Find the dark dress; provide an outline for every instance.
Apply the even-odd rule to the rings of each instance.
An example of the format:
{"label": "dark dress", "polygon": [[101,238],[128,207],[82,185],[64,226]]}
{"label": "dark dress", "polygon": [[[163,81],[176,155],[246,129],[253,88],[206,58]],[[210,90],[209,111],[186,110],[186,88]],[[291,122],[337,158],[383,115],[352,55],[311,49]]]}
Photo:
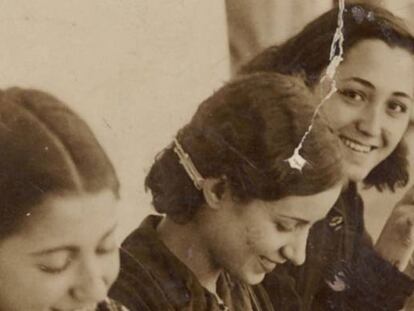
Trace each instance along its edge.
{"label": "dark dress", "polygon": [[347,191],[343,193],[326,218],[313,226],[310,233],[307,248],[307,258],[305,264],[299,267],[287,264],[279,267],[264,279],[263,284],[272,300],[275,310],[282,311],[312,310],[365,311],[382,311],[401,310],[405,301],[414,289],[414,282],[408,277],[378,255],[373,248],[373,244],[365,229],[363,218],[363,203],[361,197],[357,193],[355,185],[350,185]]}
{"label": "dark dress", "polygon": [[[174,255],[168,249],[158,237],[156,228],[163,217],[157,216],[149,216],[143,222],[123,243],[121,249],[121,271],[118,279],[110,290],[110,296],[120,302],[132,311],[142,311],[155,310],[164,311],[175,310],[214,311],[225,310],[224,306],[218,302],[215,296],[202,287],[193,273]],[[260,287],[253,289],[249,286],[232,279],[228,274],[223,273],[220,277],[217,286],[218,294],[230,310],[239,311],[257,311],[274,310],[265,291]]]}

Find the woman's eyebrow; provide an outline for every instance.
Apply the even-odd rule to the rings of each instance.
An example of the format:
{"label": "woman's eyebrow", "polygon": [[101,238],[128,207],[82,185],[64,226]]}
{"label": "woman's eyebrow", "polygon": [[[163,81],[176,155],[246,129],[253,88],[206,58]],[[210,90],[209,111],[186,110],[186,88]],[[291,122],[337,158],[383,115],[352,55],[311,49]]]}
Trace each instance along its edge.
{"label": "woman's eyebrow", "polygon": [[[358,83],[364,86],[374,90],[376,89],[374,85],[369,81],[358,77],[353,77],[343,80],[346,81],[346,82],[351,81]],[[398,91],[392,93],[394,96],[403,97],[413,101],[413,98],[405,92]]]}
{"label": "woman's eyebrow", "polygon": [[403,97],[408,99],[412,101],[413,101],[413,98],[407,94],[403,92],[394,92],[393,94],[394,96]]}
{"label": "woman's eyebrow", "polygon": [[369,81],[358,77],[351,77],[343,80],[346,82],[351,81],[356,82],[363,85],[364,86],[374,90],[376,89],[374,85]]}
{"label": "woman's eyebrow", "polygon": [[43,256],[59,252],[63,252],[74,253],[79,252],[79,248],[69,245],[62,245],[64,246],[60,246],[46,249],[30,253],[31,256],[37,256],[35,257]]}
{"label": "woman's eyebrow", "polygon": [[[61,252],[76,253],[80,251],[78,247],[70,245],[61,245],[63,246],[54,247],[30,253],[31,256],[36,256],[36,257],[48,255],[54,253]],[[101,243],[109,236],[113,233],[117,227],[118,224],[116,223],[105,233],[104,234],[99,241],[99,243]]]}
{"label": "woman's eyebrow", "polygon": [[282,214],[279,214],[277,215],[283,218],[287,218],[291,220],[293,220],[297,222],[298,222],[299,225],[306,225],[310,223],[309,221],[299,218],[292,216],[290,216]]}

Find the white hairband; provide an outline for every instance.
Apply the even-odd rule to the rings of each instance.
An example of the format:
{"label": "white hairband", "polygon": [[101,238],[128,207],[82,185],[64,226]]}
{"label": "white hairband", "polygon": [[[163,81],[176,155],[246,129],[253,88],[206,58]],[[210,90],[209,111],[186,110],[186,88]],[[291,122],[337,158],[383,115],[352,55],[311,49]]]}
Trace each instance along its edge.
{"label": "white hairband", "polygon": [[174,138],[174,151],[177,155],[179,159],[180,164],[183,166],[186,172],[189,177],[193,182],[195,187],[199,190],[202,190],[205,179],[202,176],[198,171],[191,159],[189,155],[185,152],[183,148],[176,138]]}

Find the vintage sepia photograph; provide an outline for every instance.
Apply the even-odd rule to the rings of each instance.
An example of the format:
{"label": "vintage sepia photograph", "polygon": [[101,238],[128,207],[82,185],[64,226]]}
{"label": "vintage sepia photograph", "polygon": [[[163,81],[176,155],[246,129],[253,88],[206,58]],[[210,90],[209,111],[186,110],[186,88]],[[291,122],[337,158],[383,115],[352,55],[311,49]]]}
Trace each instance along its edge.
{"label": "vintage sepia photograph", "polygon": [[16,0],[0,2],[0,99],[0,311],[409,311],[414,309],[414,0],[69,0]]}

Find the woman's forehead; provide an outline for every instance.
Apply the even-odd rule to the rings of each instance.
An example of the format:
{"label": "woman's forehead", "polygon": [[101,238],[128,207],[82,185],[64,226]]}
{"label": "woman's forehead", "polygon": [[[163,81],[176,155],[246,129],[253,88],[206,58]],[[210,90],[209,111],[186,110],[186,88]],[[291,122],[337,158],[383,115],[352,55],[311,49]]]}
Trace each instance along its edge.
{"label": "woman's forehead", "polygon": [[46,245],[72,242],[77,241],[81,242],[89,239],[93,240],[104,233],[104,231],[116,224],[117,216],[117,201],[111,191],[105,191],[96,194],[88,195],[79,195],[68,197],[53,197],[47,200],[41,205],[26,214],[21,230],[16,234],[20,240],[41,245]]}
{"label": "woman's forehead", "polygon": [[387,87],[394,90],[392,91],[406,93],[411,96],[413,95],[414,83],[414,59],[410,52],[400,47],[391,47],[381,40],[364,40],[359,43],[347,51],[343,61],[339,66],[337,72],[337,79],[359,78],[365,80],[378,87]]}

